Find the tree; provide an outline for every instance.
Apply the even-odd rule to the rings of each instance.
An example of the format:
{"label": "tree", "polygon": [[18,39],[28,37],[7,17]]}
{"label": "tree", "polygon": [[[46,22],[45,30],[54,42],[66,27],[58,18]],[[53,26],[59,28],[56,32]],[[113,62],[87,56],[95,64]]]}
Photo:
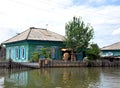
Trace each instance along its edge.
{"label": "tree", "polygon": [[38,62],[39,61],[40,53],[38,52],[33,52],[31,57],[30,62]]}
{"label": "tree", "polygon": [[88,47],[90,41],[93,37],[94,33],[92,26],[90,26],[90,24],[85,25],[84,21],[79,17],[80,18],[74,17],[73,16],[73,20],[72,20],[67,23],[66,22],[65,29],[65,33],[66,33],[65,37],[65,41],[64,41],[66,45],[66,47],[72,49],[72,52],[79,52],[83,50]]}
{"label": "tree", "polygon": [[42,53],[41,53],[44,57],[46,59],[50,59],[51,57],[51,49],[49,48],[41,48]]}
{"label": "tree", "polygon": [[96,60],[100,58],[100,49],[97,44],[91,44],[89,49],[87,50],[86,51],[87,56],[89,60]]}
{"label": "tree", "polygon": [[46,47],[47,48],[42,48],[38,49],[41,51],[37,52],[39,51],[34,51],[32,54],[30,61],[31,62],[38,62],[40,58],[41,55],[42,57],[43,55],[44,59],[50,59],[51,57],[51,49]]}

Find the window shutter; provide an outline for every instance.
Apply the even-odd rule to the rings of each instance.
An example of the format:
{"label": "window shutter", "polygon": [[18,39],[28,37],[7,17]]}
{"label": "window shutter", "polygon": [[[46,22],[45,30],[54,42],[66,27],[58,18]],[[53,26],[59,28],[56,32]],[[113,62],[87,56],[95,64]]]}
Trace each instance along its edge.
{"label": "window shutter", "polygon": [[26,59],[26,48],[24,46],[24,59]]}

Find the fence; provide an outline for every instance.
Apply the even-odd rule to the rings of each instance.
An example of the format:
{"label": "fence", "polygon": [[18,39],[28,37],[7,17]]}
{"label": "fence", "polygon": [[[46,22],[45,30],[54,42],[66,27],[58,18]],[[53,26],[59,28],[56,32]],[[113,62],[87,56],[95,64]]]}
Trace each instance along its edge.
{"label": "fence", "polygon": [[111,67],[120,66],[120,61],[118,60],[113,61],[113,62],[106,60],[90,61],[85,62],[83,61],[59,61],[61,60],[57,61],[53,60],[54,61],[47,61],[49,62],[45,64],[43,60],[41,65],[41,63],[40,62],[40,67]]}
{"label": "fence", "polygon": [[114,60],[116,61],[111,62],[107,60],[92,61],[82,62],[84,61],[58,61],[54,60],[52,61],[46,60],[48,61],[42,60],[44,61],[39,61],[39,63],[35,63],[25,62],[9,62],[11,61],[7,62],[0,62],[0,66],[1,68],[16,69],[30,69],[28,68],[33,69],[44,68],[48,67],[46,68],[55,67],[119,67],[120,65],[120,61],[118,60]]}
{"label": "fence", "polygon": [[0,68],[13,69],[30,69],[28,68],[32,69],[39,68],[39,64],[38,63],[34,63],[24,62],[0,62]]}

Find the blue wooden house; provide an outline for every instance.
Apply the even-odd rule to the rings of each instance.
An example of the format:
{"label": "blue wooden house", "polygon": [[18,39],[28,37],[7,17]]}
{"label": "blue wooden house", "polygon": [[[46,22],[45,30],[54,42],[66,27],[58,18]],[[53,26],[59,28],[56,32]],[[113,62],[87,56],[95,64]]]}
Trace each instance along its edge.
{"label": "blue wooden house", "polygon": [[107,57],[112,56],[117,57],[115,56],[120,56],[120,42],[119,42],[106,46],[102,48],[101,49],[101,53],[102,57]]}
{"label": "blue wooden house", "polygon": [[64,37],[64,36],[58,34],[50,31],[46,29],[37,28],[33,27],[32,27],[28,29],[21,33],[20,33],[13,37],[9,39],[2,43],[6,45],[6,59],[7,59],[11,58],[13,61],[18,62],[28,62],[30,60],[32,53],[40,49],[40,48],[47,47],[51,48],[51,58],[55,60],[63,59],[62,58],[62,53],[61,48],[65,47],[63,43]]}

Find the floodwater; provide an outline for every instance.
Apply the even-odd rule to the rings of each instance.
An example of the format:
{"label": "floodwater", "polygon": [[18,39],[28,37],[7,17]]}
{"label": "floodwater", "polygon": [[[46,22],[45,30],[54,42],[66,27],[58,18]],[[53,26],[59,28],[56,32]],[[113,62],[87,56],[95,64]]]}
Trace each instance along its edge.
{"label": "floodwater", "polygon": [[120,68],[116,67],[108,67],[100,68],[96,67],[92,67],[90,68],[46,68],[42,69],[28,70],[20,71],[22,70],[12,70],[0,69],[0,88],[120,88]]}

